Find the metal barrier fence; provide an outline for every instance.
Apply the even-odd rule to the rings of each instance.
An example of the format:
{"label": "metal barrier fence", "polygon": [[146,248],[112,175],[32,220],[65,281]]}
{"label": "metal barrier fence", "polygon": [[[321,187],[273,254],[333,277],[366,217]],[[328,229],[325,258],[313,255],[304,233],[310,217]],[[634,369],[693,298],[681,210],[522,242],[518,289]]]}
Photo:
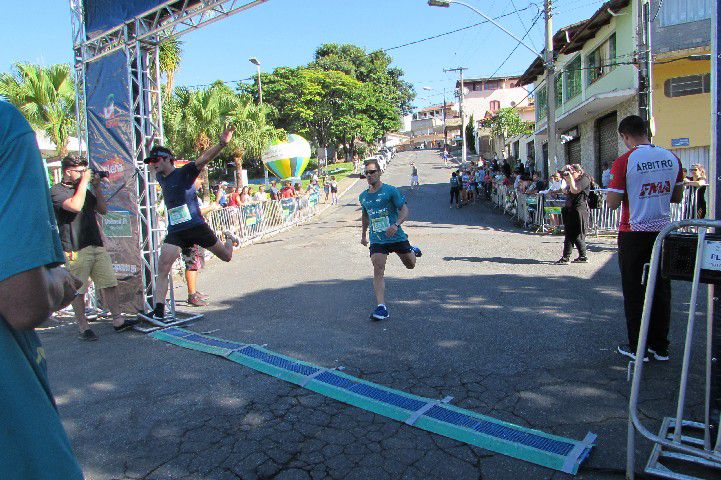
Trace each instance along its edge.
{"label": "metal barrier fence", "polygon": [[[561,210],[565,203],[565,196],[557,194],[528,194],[516,191],[511,187],[494,181],[490,198],[493,205],[514,218],[526,228],[531,228],[540,233],[546,233],[553,230],[560,230],[563,226]],[[590,210],[590,217],[589,234],[597,235],[617,232],[620,221],[620,209],[611,210],[606,203],[606,189],[593,190],[598,194],[598,207]],[[700,187],[689,186],[684,188],[683,196],[681,202],[677,204],[671,204],[671,221],[699,218],[698,205],[699,196],[697,192]]]}
{"label": "metal barrier fence", "polygon": [[240,238],[242,246],[248,244],[268,235],[307,221],[317,213],[319,195],[315,193],[306,196],[247,204],[236,207],[229,207],[209,212],[205,217],[210,228],[219,236],[224,232],[229,230]]}

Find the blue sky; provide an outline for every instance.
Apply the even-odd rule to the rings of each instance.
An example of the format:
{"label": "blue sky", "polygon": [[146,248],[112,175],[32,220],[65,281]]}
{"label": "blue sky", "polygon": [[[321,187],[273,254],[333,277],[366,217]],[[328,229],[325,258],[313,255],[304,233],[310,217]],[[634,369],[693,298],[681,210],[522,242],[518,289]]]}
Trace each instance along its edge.
{"label": "blue sky", "polygon": [[[256,69],[247,59],[254,56],[260,59],[264,72],[283,65],[293,66],[309,63],[316,47],[324,42],[353,43],[369,50],[392,47],[476,23],[484,19],[464,7],[456,5],[446,8],[431,8],[422,0],[271,0],[266,3],[182,37],[184,54],[177,81],[180,86],[206,84],[218,79],[229,81],[251,77]],[[442,102],[444,86],[450,93],[458,74],[444,73],[443,68],[467,67],[466,77],[488,76],[495,72],[517,43],[492,25],[486,24],[436,39],[389,51],[396,65],[405,71],[407,80],[415,86],[418,94],[415,104],[420,107]],[[14,61],[48,64],[72,61],[69,4],[68,0],[25,0],[4,5],[4,24],[0,32],[0,71],[8,71]],[[596,0],[555,0],[554,30],[589,17],[603,2]],[[465,0],[493,18],[529,6],[529,0]],[[520,37],[528,30],[537,14],[537,8],[531,7],[497,21]],[[520,46],[513,55],[498,71],[497,75],[522,73],[534,58],[532,53]],[[543,20],[541,16],[531,30],[526,42],[540,50],[543,46]],[[423,90],[422,86],[433,87],[430,91]]]}

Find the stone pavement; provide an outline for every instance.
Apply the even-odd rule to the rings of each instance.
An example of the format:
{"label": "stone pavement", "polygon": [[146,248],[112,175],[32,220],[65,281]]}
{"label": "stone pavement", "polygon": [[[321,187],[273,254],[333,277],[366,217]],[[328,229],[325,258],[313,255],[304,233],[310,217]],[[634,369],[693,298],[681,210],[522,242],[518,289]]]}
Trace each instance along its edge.
{"label": "stone pavement", "polygon": [[[367,317],[374,306],[368,250],[360,245],[360,213],[357,196],[365,185],[359,182],[341,200],[341,205],[327,210],[316,221],[241,250],[230,264],[212,261],[199,278],[199,289],[213,296],[204,318],[189,328],[246,343],[267,344],[269,349],[325,367],[343,365],[349,374],[404,391],[435,398],[453,395],[453,404],[510,422],[581,440],[589,429],[599,435],[598,444],[577,477],[585,479],[623,479],[628,391],[625,362],[614,349],[626,337],[614,240],[591,240],[589,265],[553,266],[560,254],[562,238],[526,234],[485,203],[457,210],[448,208],[448,175],[435,151],[415,151],[398,154],[383,178],[406,192],[412,216],[404,228],[425,253],[414,270],[405,270],[396,258],[389,258],[387,270],[387,300],[392,318],[384,322],[370,322]],[[75,325],[51,325],[40,333],[46,348],[51,380],[62,418],[88,479],[229,479],[234,478],[333,479],[562,479],[570,476],[454,441],[338,402],[222,359],[158,342],[138,334],[115,334],[107,322],[95,328],[102,340],[84,344],[75,338]],[[654,431],[661,413],[670,414],[675,395],[668,384],[680,365],[677,355],[667,364],[651,363],[647,369],[642,408]],[[676,287],[673,338],[681,338],[681,312],[687,308],[687,291]],[[418,164],[422,190],[408,191],[411,158]],[[638,469],[651,451],[647,442],[639,442]],[[700,398],[691,395],[695,410]]]}

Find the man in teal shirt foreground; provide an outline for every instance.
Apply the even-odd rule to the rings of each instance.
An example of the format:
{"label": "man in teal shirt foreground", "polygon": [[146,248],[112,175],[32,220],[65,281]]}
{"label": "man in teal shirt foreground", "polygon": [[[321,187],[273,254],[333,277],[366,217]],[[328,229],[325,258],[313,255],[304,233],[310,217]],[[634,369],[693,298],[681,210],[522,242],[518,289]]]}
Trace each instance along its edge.
{"label": "man in teal shirt foreground", "polygon": [[[377,160],[373,158],[364,162],[366,178],[369,185],[368,189],[362,192],[359,197],[362,208],[362,234],[361,243],[365,246],[370,245],[370,255],[374,270],[373,287],[378,305],[371,315],[370,319],[381,320],[389,318],[389,313],[385,303],[384,293],[385,287],[384,273],[388,254],[393,253],[397,254],[406,268],[413,269],[416,263],[416,258],[422,256],[421,249],[410,245],[406,234],[400,226],[410,214],[405,199],[397,188],[383,183],[380,179],[381,173],[380,166]],[[370,243],[367,233],[370,228]]]}
{"label": "man in teal shirt foreground", "polygon": [[0,363],[0,480],[72,480],[84,478],[60,420],[48,382],[44,351],[34,329],[55,311],[70,304],[81,283],[60,266],[65,262],[45,175],[43,163],[33,131],[18,109],[0,100],[0,231]]}

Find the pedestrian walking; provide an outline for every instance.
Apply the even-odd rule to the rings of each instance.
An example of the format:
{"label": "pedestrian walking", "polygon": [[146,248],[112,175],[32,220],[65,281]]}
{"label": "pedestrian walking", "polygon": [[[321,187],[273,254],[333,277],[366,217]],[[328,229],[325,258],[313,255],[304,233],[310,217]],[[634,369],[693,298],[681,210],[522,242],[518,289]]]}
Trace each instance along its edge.
{"label": "pedestrian walking", "polygon": [[[683,193],[683,178],[680,161],[673,153],[649,143],[647,124],[640,116],[632,115],[625,118],[619,123],[618,132],[629,151],[613,162],[611,178],[607,194],[607,206],[612,209],[621,208],[621,219],[618,236],[618,255],[621,278],[628,339],[628,343],[620,344],[617,349],[620,354],[635,359],[646,288],[642,280],[644,265],[650,261],[653,245],[660,230],[670,224],[670,203],[680,203]],[[668,337],[671,307],[671,280],[662,276],[659,271],[654,292],[648,335],[648,351],[656,360],[665,361],[669,359],[669,342]],[[645,353],[644,362],[649,359]]]}
{"label": "pedestrian walking", "polygon": [[564,224],[564,240],[562,257],[555,263],[560,264],[570,264],[570,257],[575,245],[579,255],[572,263],[586,263],[588,259],[585,239],[590,217],[590,212],[588,204],[588,199],[591,187],[591,177],[585,173],[579,164],[567,165],[560,171],[567,184],[565,204],[562,208],[561,213]]}
{"label": "pedestrian walking", "polygon": [[389,311],[385,304],[385,288],[384,273],[388,255],[392,253],[396,253],[406,268],[413,269],[416,263],[416,259],[422,255],[421,250],[409,243],[408,237],[400,225],[407,219],[409,211],[405,198],[396,187],[382,183],[380,178],[382,173],[377,159],[373,158],[364,162],[366,177],[369,187],[359,195],[359,199],[362,209],[362,228],[361,245],[369,246],[371,262],[374,270],[373,283],[374,291],[378,305],[371,315],[371,319],[382,320],[389,318]]}
{"label": "pedestrian walking", "polygon": [[330,188],[331,194],[332,202],[333,206],[338,204],[338,184],[335,176],[331,176]]}
{"label": "pedestrian walking", "polygon": [[460,194],[461,188],[461,180],[457,172],[453,171],[450,180],[450,208],[453,208],[454,200],[457,208],[461,208]]}
{"label": "pedestrian walking", "polygon": [[412,191],[415,187],[419,187],[419,182],[418,171],[416,166],[414,162],[410,162],[411,170],[411,175],[410,188]]}

